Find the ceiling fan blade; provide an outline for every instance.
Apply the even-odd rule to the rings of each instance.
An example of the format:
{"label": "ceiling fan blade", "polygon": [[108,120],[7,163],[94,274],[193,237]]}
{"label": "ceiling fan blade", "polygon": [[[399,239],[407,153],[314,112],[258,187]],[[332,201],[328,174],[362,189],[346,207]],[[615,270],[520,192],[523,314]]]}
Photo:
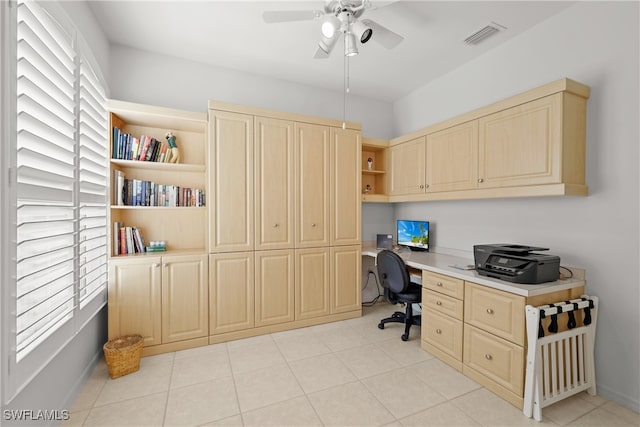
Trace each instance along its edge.
{"label": "ceiling fan blade", "polygon": [[329,58],[330,54],[331,53],[327,52],[320,47],[318,46],[317,50],[314,56],[314,59],[325,59]]}
{"label": "ceiling fan blade", "polygon": [[286,11],[267,11],[263,12],[263,19],[265,23],[276,23],[296,21],[301,21],[317,19],[323,16],[324,12],[316,10],[290,10]]}
{"label": "ceiling fan blade", "polygon": [[372,40],[373,40],[379,43],[383,46],[388,49],[393,49],[400,43],[405,39],[403,37],[381,25],[376,22],[369,19],[363,19],[362,23],[369,27],[373,30]]}

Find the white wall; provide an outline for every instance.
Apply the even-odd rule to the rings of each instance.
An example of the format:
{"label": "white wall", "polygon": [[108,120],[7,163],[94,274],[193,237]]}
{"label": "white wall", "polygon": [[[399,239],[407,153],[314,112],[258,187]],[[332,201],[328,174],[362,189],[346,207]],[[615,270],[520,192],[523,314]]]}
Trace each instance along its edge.
{"label": "white wall", "polygon": [[[111,97],[115,99],[174,108],[206,112],[208,100],[221,101],[274,110],[343,120],[343,94],[258,75],[176,58],[117,45],[112,47],[110,79]],[[389,139],[392,129],[392,107],[390,103],[348,95],[346,120],[362,123],[364,136]]]}
{"label": "white wall", "polygon": [[588,198],[574,197],[452,201],[397,204],[394,213],[395,218],[427,219],[434,222],[434,245],[470,252],[475,243],[517,243],[550,247],[549,253],[559,255],[563,264],[587,269],[587,293],[601,297],[601,307],[596,340],[596,373],[599,393],[640,412],[640,330],[639,173],[639,50],[639,2],[577,2],[575,5],[495,49],[396,102],[394,106],[395,137],[563,77],[568,77],[591,86],[591,96],[588,102],[587,149],[587,183],[591,189]]}

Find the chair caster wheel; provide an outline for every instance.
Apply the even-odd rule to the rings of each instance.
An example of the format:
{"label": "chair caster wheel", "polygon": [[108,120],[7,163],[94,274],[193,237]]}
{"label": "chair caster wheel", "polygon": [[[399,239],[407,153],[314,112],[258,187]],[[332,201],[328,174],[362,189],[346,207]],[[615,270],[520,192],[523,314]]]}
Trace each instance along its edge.
{"label": "chair caster wheel", "polygon": [[384,325],[383,323],[379,323],[378,326],[379,329],[384,329]]}
{"label": "chair caster wheel", "polygon": [[408,338],[408,334],[403,334],[401,337],[402,341],[407,341],[409,337]]}

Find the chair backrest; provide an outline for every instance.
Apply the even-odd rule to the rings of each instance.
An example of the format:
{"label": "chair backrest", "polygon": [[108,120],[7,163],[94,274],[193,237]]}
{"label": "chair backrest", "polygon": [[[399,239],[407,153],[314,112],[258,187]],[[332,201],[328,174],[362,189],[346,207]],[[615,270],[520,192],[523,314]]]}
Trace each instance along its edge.
{"label": "chair backrest", "polygon": [[[409,273],[403,260],[397,253],[389,250],[383,250],[377,254],[377,262],[378,276],[385,291],[385,298],[387,295],[387,288],[391,294],[401,293],[407,289],[410,283]],[[390,298],[394,298],[392,294]]]}

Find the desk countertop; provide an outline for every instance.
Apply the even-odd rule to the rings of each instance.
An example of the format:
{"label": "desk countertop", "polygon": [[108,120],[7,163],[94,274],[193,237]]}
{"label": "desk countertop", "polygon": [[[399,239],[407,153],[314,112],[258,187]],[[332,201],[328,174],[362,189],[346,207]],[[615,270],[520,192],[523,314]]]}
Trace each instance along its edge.
{"label": "desk countertop", "polygon": [[[585,285],[585,281],[577,278],[572,278],[539,284],[519,284],[479,275],[475,270],[463,270],[451,266],[456,265],[474,265],[474,260],[440,253],[410,251],[405,249],[397,252],[404,260],[406,264],[410,267],[442,274],[526,297],[530,297],[573,288]],[[362,245],[362,256],[375,257],[380,250],[368,245]]]}

